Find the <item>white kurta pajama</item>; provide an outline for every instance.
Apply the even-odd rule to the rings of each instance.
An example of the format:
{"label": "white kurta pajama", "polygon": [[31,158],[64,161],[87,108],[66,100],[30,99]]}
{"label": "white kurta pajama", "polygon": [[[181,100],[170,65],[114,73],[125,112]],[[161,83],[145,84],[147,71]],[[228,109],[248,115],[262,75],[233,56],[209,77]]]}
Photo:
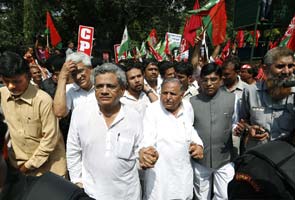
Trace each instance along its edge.
{"label": "white kurta pajama", "polygon": [[145,184],[144,199],[151,200],[170,200],[174,199],[183,200],[188,200],[193,198],[193,172],[190,159],[191,159],[189,152],[189,144],[192,142],[203,145],[201,140],[192,125],[193,123],[193,118],[192,109],[190,103],[186,101],[183,101],[181,109],[176,117],[166,110],[160,102],[161,101],[156,101],[147,108],[144,120],[144,138],[140,146],[146,147],[151,146],[155,147],[159,154],[159,158],[154,167],[145,171]]}
{"label": "white kurta pajama", "polygon": [[141,195],[136,161],[138,145],[142,138],[142,121],[138,112],[133,109],[123,105],[111,126],[108,128],[97,104],[86,104],[76,108],[73,113],[67,143],[67,163],[71,181],[75,183],[80,182],[83,184],[86,193],[91,197],[100,200],[139,200]]}

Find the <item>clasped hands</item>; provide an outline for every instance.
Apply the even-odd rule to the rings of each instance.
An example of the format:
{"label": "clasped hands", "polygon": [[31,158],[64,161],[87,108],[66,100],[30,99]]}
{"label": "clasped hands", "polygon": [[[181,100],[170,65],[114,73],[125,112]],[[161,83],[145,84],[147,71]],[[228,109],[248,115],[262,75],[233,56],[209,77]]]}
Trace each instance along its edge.
{"label": "clasped hands", "polygon": [[[139,159],[140,167],[143,169],[153,168],[157,161],[159,157],[159,155],[157,151],[154,147],[150,146],[149,147],[143,148],[139,151]],[[188,151],[193,159],[202,159],[203,157],[203,147],[192,142],[189,147]]]}

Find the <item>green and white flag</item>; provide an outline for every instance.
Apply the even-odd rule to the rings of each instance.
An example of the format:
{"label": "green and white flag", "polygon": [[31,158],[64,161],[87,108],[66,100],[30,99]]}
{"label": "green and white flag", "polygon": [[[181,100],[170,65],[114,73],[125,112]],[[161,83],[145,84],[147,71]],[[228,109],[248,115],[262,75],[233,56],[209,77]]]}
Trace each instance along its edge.
{"label": "green and white flag", "polygon": [[123,36],[121,42],[119,51],[118,56],[118,57],[122,57],[120,56],[125,52],[127,52],[130,48],[130,38],[128,34],[127,27],[126,25],[124,31]]}
{"label": "green and white flag", "polygon": [[146,45],[144,41],[143,41],[141,45],[140,52],[141,55],[144,56],[147,54]]}

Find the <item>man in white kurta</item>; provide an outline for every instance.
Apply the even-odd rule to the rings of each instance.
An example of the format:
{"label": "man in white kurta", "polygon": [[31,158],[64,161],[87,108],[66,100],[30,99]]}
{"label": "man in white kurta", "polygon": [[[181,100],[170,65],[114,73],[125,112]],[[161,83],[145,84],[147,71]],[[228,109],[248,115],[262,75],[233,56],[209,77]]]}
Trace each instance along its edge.
{"label": "man in white kurta", "polygon": [[95,69],[95,79],[96,97],[99,104],[87,103],[79,106],[73,111],[67,144],[67,161],[70,177],[72,182],[84,188],[86,193],[93,198],[101,200],[116,200],[120,199],[133,200],[139,200],[141,195],[140,190],[140,186],[136,161],[138,146],[142,138],[142,119],[137,111],[120,103],[119,99],[122,97],[126,83],[125,73],[113,64],[107,63]]}
{"label": "man in white kurta", "polygon": [[[173,200],[171,199],[185,200],[193,198],[193,172],[191,162],[191,157],[197,158],[201,158],[203,144],[197,133],[193,127],[193,118],[192,107],[188,101],[182,101],[183,91],[180,90],[180,83],[178,79],[173,78],[164,80],[162,87],[161,100],[153,103],[147,108],[144,119],[144,138],[141,145],[143,148],[153,147],[160,156],[152,168],[146,169],[145,174],[145,184],[144,199],[153,200]],[[180,96],[175,98],[178,94],[181,92]],[[142,158],[147,155],[141,155]],[[140,152],[142,153],[142,148]]]}

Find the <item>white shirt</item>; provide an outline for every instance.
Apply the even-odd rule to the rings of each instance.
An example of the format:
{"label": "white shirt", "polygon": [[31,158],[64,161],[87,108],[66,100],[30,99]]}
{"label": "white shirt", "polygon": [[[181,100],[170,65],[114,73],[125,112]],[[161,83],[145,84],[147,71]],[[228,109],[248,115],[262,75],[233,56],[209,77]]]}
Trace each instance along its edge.
{"label": "white shirt", "polygon": [[143,92],[141,92],[138,99],[137,99],[133,96],[126,90],[125,91],[123,97],[121,97],[120,101],[124,104],[129,105],[139,112],[142,117],[143,117],[146,109],[148,105],[152,104],[151,103],[147,95]]}
{"label": "white shirt", "polygon": [[95,90],[93,86],[89,91],[87,91],[79,87],[76,83],[71,83],[73,84],[67,84],[66,87],[66,99],[67,109],[68,111],[72,110],[73,111],[75,107],[76,107],[79,105],[84,104],[88,102],[96,103],[97,101],[95,95]]}
{"label": "white shirt", "polygon": [[102,114],[99,109],[98,104],[87,103],[76,108],[73,112],[67,142],[67,163],[71,181],[74,183],[80,182],[83,184],[85,191],[90,197],[101,200],[116,200],[121,199],[136,200],[140,199],[140,186],[136,161],[138,153],[138,146],[142,138],[142,120],[138,113],[133,109],[127,106],[122,105],[120,110],[114,121],[108,129]]}
{"label": "white shirt", "polygon": [[172,199],[185,200],[193,198],[193,172],[190,159],[189,148],[190,143],[194,142],[200,145],[204,145],[193,126],[193,110],[191,104],[187,101],[182,102],[181,109],[176,117],[165,109],[159,100],[150,105],[147,109],[144,118],[144,138],[140,146],[146,147],[150,146],[154,146],[159,153],[159,157],[154,167],[145,171],[145,190],[144,199],[153,200],[165,200]]}

